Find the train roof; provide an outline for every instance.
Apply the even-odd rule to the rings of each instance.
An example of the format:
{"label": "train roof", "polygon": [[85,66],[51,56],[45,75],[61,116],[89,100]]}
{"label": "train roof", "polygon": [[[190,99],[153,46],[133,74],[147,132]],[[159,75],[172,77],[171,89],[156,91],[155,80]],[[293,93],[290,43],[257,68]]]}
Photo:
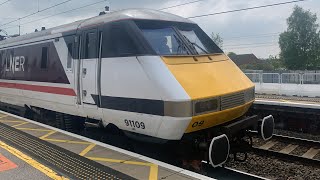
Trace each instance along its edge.
{"label": "train roof", "polygon": [[0,48],[6,46],[10,46],[11,43],[15,44],[19,42],[31,40],[31,39],[44,37],[52,35],[57,34],[57,37],[62,36],[59,34],[91,26],[98,24],[108,23],[109,22],[130,19],[137,19],[154,20],[173,21],[178,22],[195,23],[188,19],[172,14],[156,10],[146,9],[124,9],[126,10],[121,10],[108,13],[103,15],[97,16],[90,18],[59,26],[45,30],[24,35],[12,38],[9,38],[0,42]]}

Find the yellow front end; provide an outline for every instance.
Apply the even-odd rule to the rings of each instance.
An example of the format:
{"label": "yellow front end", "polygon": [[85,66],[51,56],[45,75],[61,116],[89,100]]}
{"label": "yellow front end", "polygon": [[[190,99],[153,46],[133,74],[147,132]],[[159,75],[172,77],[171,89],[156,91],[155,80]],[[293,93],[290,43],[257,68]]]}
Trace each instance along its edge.
{"label": "yellow front end", "polygon": [[[190,97],[193,102],[214,98],[219,98],[219,102],[225,97],[230,97],[227,103],[232,103],[233,94],[242,93],[254,88],[254,84],[247,77],[225,54],[217,54],[216,55],[194,56],[167,56],[162,58],[171,72]],[[229,106],[223,108],[219,107],[219,110],[212,112],[198,114],[194,113],[192,120],[185,132],[188,133],[212,127],[229,122],[245,114],[253,102],[254,97],[249,100],[239,104],[239,102],[235,107],[225,108]],[[238,99],[235,100],[240,102]]]}

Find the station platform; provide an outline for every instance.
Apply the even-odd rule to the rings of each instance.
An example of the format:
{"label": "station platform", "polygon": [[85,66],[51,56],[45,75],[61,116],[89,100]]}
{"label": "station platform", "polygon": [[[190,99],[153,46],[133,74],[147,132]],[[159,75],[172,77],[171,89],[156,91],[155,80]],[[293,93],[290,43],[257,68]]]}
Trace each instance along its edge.
{"label": "station platform", "polygon": [[0,112],[0,179],[95,179],[147,179],[185,180],[196,179],[211,179],[211,178],[159,161],[106,144],[84,137],[49,126],[1,111]]}
{"label": "station platform", "polygon": [[256,94],[256,99],[254,103],[254,105],[261,105],[278,106],[292,108],[312,109],[313,110],[320,110],[320,98],[317,97],[313,98],[305,97],[289,96],[269,95]]}

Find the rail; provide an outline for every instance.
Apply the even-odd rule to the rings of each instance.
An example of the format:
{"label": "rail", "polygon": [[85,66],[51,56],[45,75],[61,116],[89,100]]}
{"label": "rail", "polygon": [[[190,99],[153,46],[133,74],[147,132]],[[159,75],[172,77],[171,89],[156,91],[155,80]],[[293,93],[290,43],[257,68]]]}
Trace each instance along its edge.
{"label": "rail", "polygon": [[[320,148],[320,142],[306,139],[304,139],[293,137],[278,135],[274,135],[272,139],[264,144],[259,146],[259,147],[254,146],[253,148],[253,152],[264,156],[273,156],[280,159],[287,160],[285,161],[299,162],[307,165],[320,166],[320,159],[315,159],[316,155],[320,152],[318,149]],[[301,155],[297,155],[291,154],[295,149],[301,148],[302,147],[308,147],[308,151]],[[279,150],[272,150],[272,147],[276,145],[278,143],[285,143],[287,146],[284,147]]]}

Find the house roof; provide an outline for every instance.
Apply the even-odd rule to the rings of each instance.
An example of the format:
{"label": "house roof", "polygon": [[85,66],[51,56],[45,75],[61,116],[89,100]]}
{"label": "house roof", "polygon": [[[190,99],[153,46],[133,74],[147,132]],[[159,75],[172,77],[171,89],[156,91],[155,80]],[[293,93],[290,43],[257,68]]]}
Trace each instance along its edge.
{"label": "house roof", "polygon": [[233,55],[229,56],[230,59],[234,61],[234,63],[238,65],[238,66],[246,64],[255,64],[260,62],[260,60],[253,54],[241,54],[239,55]]}

